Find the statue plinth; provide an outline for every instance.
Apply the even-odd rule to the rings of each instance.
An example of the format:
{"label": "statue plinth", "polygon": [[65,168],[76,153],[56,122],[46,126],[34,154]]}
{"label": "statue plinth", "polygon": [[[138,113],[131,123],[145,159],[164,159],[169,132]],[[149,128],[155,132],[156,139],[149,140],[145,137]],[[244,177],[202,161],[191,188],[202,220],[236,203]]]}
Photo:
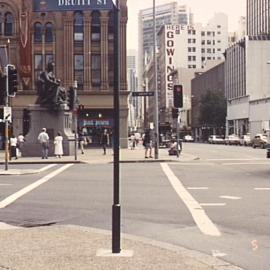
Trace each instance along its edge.
{"label": "statue plinth", "polygon": [[61,132],[63,139],[63,147],[64,155],[73,155],[75,147],[74,146],[74,134],[72,131],[72,113],[66,110],[68,105],[64,104],[60,104],[60,109],[56,111],[52,111],[39,105],[30,105],[28,108],[30,112],[30,129],[29,133],[25,137],[25,142],[23,146],[22,152],[22,156],[27,157],[41,157],[41,145],[38,140],[38,136],[42,129],[42,128],[46,128],[50,139],[49,146],[49,156],[54,156],[54,138],[58,132]]}

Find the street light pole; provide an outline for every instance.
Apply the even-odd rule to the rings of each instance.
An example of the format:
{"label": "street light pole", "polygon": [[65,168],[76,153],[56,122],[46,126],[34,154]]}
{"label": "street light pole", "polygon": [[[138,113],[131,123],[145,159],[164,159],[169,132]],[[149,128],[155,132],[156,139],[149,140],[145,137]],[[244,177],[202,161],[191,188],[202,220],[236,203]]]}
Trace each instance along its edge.
{"label": "street light pole", "polygon": [[153,0],[153,54],[154,74],[154,87],[155,95],[154,106],[154,110],[155,130],[155,159],[158,159],[159,157],[159,117],[158,115],[159,111],[158,106],[159,108],[158,99],[157,79],[157,70],[156,51],[156,13],[155,0]]}
{"label": "street light pole", "polygon": [[113,179],[113,195],[112,218],[112,253],[121,253],[121,216],[120,193],[120,170],[119,166],[120,160],[119,161],[120,153],[119,144],[120,128],[120,108],[119,104],[120,86],[120,13],[119,0],[116,0],[114,11],[114,66],[114,96],[113,100],[114,108],[114,142],[113,147],[114,151],[113,155],[114,155]]}
{"label": "street light pole", "polygon": [[77,160],[77,130],[78,129],[77,126],[78,117],[77,113],[78,115],[77,100],[77,90],[78,84],[76,79],[74,82],[73,89],[74,87],[74,102],[75,100],[73,113],[74,119],[74,128],[75,132],[74,135],[75,145],[74,150],[75,148],[74,152],[75,150],[74,157],[76,162]]}

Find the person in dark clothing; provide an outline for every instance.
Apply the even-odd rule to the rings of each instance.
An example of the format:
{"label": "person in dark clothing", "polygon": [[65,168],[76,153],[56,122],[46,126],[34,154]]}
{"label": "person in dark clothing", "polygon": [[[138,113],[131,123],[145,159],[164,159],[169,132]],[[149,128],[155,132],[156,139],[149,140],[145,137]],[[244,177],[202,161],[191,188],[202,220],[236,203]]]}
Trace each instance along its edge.
{"label": "person in dark clothing", "polygon": [[149,152],[149,158],[152,158],[152,142],[150,134],[150,131],[148,130],[146,130],[143,140],[143,144],[145,148],[145,158],[148,158],[148,150]]}
{"label": "person in dark clothing", "polygon": [[108,134],[107,129],[104,129],[104,131],[101,136],[100,145],[101,143],[104,152],[103,153],[105,156],[106,154],[106,149],[109,144],[109,132]]}

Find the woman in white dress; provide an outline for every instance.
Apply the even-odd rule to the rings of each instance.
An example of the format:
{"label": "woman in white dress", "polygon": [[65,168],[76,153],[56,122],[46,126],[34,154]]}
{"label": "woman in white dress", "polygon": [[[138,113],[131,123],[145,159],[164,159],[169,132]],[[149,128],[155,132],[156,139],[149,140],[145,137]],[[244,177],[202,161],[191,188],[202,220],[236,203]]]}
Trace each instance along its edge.
{"label": "woman in white dress", "polygon": [[56,156],[57,157],[61,158],[61,157],[63,154],[63,138],[60,131],[59,133],[58,131],[57,135],[54,140],[55,149],[54,153]]}

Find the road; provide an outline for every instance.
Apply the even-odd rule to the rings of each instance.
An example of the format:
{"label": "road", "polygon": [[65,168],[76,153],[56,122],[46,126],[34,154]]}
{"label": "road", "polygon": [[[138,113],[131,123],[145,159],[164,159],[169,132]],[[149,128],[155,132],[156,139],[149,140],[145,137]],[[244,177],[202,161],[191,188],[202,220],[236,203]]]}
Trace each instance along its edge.
{"label": "road", "polygon": [[[121,194],[122,216],[122,232],[146,237],[200,251],[222,259],[249,270],[263,270],[270,269],[270,262],[268,258],[270,251],[270,210],[269,206],[270,184],[270,160],[265,159],[265,150],[246,147],[217,145],[197,144],[184,144],[184,152],[198,156],[197,160],[178,163],[133,163],[121,165]],[[33,175],[9,176],[0,176],[0,222],[26,227],[51,225],[56,224],[73,224],[111,230],[112,181],[112,165],[108,164],[77,165],[72,166],[60,165],[53,167],[48,171]],[[19,194],[15,192],[25,189]]]}

